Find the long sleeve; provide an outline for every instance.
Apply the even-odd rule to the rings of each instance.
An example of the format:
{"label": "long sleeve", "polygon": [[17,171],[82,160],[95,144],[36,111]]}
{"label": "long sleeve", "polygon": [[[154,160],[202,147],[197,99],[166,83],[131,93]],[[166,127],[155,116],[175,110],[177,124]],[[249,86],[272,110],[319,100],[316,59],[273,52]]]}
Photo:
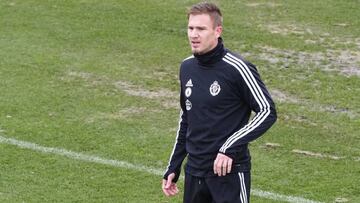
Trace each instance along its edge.
{"label": "long sleeve", "polygon": [[173,181],[173,182],[177,182],[178,179],[180,175],[182,163],[187,154],[186,149],[186,136],[188,124],[187,123],[187,117],[185,107],[184,96],[181,90],[180,98],[180,102],[181,108],[180,112],[179,125],[176,140],[170,157],[169,164],[166,171],[164,175],[164,179],[167,179],[168,175],[172,174],[170,173],[175,173],[175,177]]}
{"label": "long sleeve", "polygon": [[250,64],[252,63],[245,62],[237,57],[229,54],[225,60],[230,64],[237,69],[238,73],[239,80],[238,88],[243,99],[247,105],[249,105],[250,109],[257,114],[244,126],[240,129],[233,133],[220,148],[219,152],[230,155],[236,153],[240,147],[240,146],[248,143],[258,138],[270,128],[275,122],[277,118],[275,107],[275,105],[269,93],[261,79],[254,65]]}

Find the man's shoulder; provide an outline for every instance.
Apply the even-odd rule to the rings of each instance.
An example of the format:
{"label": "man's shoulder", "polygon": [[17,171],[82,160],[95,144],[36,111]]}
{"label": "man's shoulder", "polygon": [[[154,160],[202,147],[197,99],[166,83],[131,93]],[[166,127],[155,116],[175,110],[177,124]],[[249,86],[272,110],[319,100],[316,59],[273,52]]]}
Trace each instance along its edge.
{"label": "man's shoulder", "polygon": [[235,52],[234,52],[227,50],[227,52],[224,57],[224,60],[228,62],[228,63],[231,62],[235,63],[246,64],[246,66],[249,66],[256,69],[256,66],[247,60],[241,55]]}
{"label": "man's shoulder", "polygon": [[182,66],[192,64],[193,63],[195,59],[194,55],[192,55],[184,59],[183,60],[181,64]]}
{"label": "man's shoulder", "polygon": [[183,62],[187,61],[194,58],[194,55],[190,55],[192,56],[188,56],[187,58],[183,59]]}
{"label": "man's shoulder", "polygon": [[228,50],[227,51],[224,57],[225,58],[233,58],[234,60],[241,61],[248,63],[249,63],[242,55],[236,52],[235,52]]}
{"label": "man's shoulder", "polygon": [[185,68],[186,67],[193,66],[195,63],[195,57],[192,55],[188,57],[183,60],[181,64],[181,69]]}

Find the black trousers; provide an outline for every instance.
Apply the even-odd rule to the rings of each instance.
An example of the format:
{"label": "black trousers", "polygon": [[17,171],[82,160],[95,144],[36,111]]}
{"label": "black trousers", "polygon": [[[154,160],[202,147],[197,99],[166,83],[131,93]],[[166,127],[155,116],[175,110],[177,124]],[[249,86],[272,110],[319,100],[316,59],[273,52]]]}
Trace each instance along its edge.
{"label": "black trousers", "polygon": [[227,174],[226,176],[202,177],[196,177],[189,174],[185,174],[185,182],[184,197],[183,202],[186,203],[250,203],[250,183],[251,185],[250,171],[248,172],[243,172]]}

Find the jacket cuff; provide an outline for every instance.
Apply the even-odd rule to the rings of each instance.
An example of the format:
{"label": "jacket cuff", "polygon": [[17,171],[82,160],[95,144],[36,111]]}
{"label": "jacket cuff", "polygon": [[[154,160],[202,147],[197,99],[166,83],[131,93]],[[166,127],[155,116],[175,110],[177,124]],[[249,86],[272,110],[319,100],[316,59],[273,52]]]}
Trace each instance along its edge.
{"label": "jacket cuff", "polygon": [[218,152],[225,155],[229,157],[234,160],[235,160],[236,156],[236,153],[230,153],[232,152],[228,153],[230,152],[222,153],[224,152]]}
{"label": "jacket cuff", "polygon": [[163,179],[167,180],[169,175],[172,173],[176,174],[175,175],[174,179],[171,181],[175,183],[178,181],[180,174],[180,170],[172,171],[174,170],[169,170],[164,174]]}

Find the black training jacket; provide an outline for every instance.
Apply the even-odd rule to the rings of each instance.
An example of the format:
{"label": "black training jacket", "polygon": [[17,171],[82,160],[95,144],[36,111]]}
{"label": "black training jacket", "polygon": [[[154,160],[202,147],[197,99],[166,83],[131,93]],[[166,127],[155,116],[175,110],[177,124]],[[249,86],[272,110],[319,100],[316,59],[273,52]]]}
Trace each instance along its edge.
{"label": "black training jacket", "polygon": [[[247,144],[260,136],[273,125],[277,117],[274,103],[269,93],[261,79],[254,65],[246,61],[237,55],[224,48],[221,37],[219,43],[214,49],[203,55],[194,55],[184,60],[181,65],[180,70],[180,82],[181,86],[180,101],[181,109],[179,127],[176,140],[164,178],[166,179],[169,174],[175,172],[176,176],[173,182],[176,182],[180,174],[182,162],[187,157],[186,172],[192,175],[202,177],[214,176],[213,169],[213,163],[218,153],[223,153],[233,159],[233,167],[232,172],[246,171],[250,170],[250,156]],[[250,120],[251,111],[256,113]]]}

